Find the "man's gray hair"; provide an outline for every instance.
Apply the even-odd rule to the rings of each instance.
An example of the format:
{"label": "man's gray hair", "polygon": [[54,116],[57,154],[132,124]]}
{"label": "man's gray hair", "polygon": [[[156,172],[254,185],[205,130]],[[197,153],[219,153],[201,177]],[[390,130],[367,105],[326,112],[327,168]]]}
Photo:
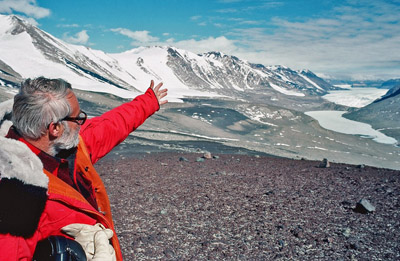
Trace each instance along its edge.
{"label": "man's gray hair", "polygon": [[68,92],[72,89],[69,83],[61,79],[48,79],[43,77],[39,77],[34,79],[28,79],[21,84],[19,93],[15,95],[12,116],[12,120],[13,124],[21,135],[24,137],[36,140],[45,134],[47,129],[51,122],[56,123],[71,113],[71,108],[67,98]]}

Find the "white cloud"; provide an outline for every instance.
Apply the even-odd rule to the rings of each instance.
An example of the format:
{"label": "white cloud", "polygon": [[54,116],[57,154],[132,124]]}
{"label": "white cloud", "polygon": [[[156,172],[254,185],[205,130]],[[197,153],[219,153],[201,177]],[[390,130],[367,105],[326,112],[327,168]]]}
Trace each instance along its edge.
{"label": "white cloud", "polygon": [[223,28],[226,26],[224,24],[220,23],[214,23],[213,25],[218,28]]}
{"label": "white cloud", "polygon": [[89,35],[87,34],[87,30],[82,30],[82,31],[77,33],[73,36],[69,36],[69,33],[64,33],[63,38],[65,41],[74,44],[87,44],[89,39]]}
{"label": "white cloud", "polygon": [[[237,48],[235,45],[235,41],[228,39],[224,36],[213,38],[215,37],[211,37],[204,39],[197,40],[195,39],[191,39],[176,41],[176,38],[169,38],[164,41],[160,41],[160,39],[156,37],[151,36],[149,31],[132,31],[128,29],[120,28],[115,28],[110,31],[117,32],[130,38],[134,40],[131,44],[134,46],[152,45],[167,46],[172,46],[180,48],[196,53],[203,53],[211,51],[220,51],[228,53],[234,52]],[[164,33],[163,36],[169,36],[169,33]]]}
{"label": "white cloud", "polygon": [[37,26],[40,24],[33,18],[19,15],[17,16],[27,21],[31,24],[35,26]]}
{"label": "white cloud", "polygon": [[58,24],[57,27],[62,28],[76,28],[81,27],[77,24]]}
{"label": "white cloud", "polygon": [[216,12],[223,14],[234,13],[238,13],[239,11],[238,9],[232,8],[228,8],[224,9],[216,10]]}
{"label": "white cloud", "polygon": [[191,20],[194,21],[198,20],[202,17],[198,15],[197,15],[195,16],[190,17]]}
{"label": "white cloud", "polygon": [[262,23],[262,21],[246,20],[244,20],[240,22],[240,24],[245,25],[258,25]]}
{"label": "white cloud", "polygon": [[3,13],[13,14],[14,12],[21,13],[25,14],[26,16],[31,17],[38,19],[46,17],[50,15],[50,10],[39,6],[37,5],[36,0],[3,0],[1,1],[0,2],[0,12]]}
{"label": "white cloud", "polygon": [[159,38],[151,36],[149,31],[143,30],[145,31],[132,31],[128,29],[124,28],[113,28],[115,29],[111,29],[111,31],[119,33],[128,37],[132,39],[134,41],[131,43],[133,46],[148,45],[157,44],[159,40]]}
{"label": "white cloud", "polygon": [[207,52],[212,51],[219,51],[224,52],[228,54],[232,54],[239,49],[235,46],[235,41],[227,39],[224,35],[216,38],[212,37],[205,39],[198,40],[192,39],[173,42],[168,43],[179,48],[185,49],[198,54]]}
{"label": "white cloud", "polygon": [[277,18],[270,20],[276,28],[273,32],[263,28],[232,29],[226,36],[235,40],[234,44],[238,47],[233,54],[241,58],[254,62],[265,64],[283,64],[295,69],[307,68],[320,73],[362,78],[384,77],[400,77],[400,55],[398,51],[400,44],[400,15],[400,5],[392,4],[382,1],[371,3],[367,3],[363,1],[354,1],[346,6],[338,7],[328,16],[301,21],[294,21]]}

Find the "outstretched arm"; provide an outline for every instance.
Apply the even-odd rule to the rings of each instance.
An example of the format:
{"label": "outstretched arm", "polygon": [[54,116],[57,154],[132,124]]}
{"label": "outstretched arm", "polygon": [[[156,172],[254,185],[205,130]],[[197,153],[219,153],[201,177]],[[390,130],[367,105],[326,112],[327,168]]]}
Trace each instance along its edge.
{"label": "outstretched arm", "polygon": [[161,89],[162,83],[161,83],[154,87],[154,82],[151,81],[150,86],[144,94],[138,96],[130,102],[121,105],[107,112],[100,116],[87,120],[80,130],[80,134],[82,137],[91,156],[92,163],[94,163],[111,151],[114,147],[123,141],[133,131],[140,126],[143,122],[160,108],[160,105],[167,103],[167,100],[162,100],[167,94],[167,89]]}

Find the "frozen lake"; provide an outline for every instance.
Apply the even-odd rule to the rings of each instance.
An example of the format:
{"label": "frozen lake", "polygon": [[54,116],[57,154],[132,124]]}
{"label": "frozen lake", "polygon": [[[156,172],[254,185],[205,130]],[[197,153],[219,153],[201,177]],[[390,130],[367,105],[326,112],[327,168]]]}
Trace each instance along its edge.
{"label": "frozen lake", "polygon": [[319,122],[320,126],[326,129],[341,133],[348,134],[365,136],[367,138],[371,138],[375,141],[380,143],[389,144],[396,144],[397,140],[393,138],[389,137],[382,133],[372,128],[371,125],[347,119],[341,116],[347,111],[308,111],[310,112],[305,112],[305,114],[315,119]]}
{"label": "frozen lake", "polygon": [[323,98],[327,100],[338,104],[347,106],[352,107],[356,107],[358,108],[363,107],[371,103],[382,96],[388,91],[387,89],[367,88],[350,88],[346,90],[330,91],[329,94],[323,96]]}

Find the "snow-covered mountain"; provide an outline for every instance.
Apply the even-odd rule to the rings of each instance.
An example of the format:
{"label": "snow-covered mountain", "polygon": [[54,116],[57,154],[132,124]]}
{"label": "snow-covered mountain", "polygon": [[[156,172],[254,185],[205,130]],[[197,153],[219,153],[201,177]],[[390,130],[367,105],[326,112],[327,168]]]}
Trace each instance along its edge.
{"label": "snow-covered mountain", "polygon": [[0,84],[4,86],[14,85],[25,78],[41,76],[56,78],[63,78],[70,82],[74,88],[91,91],[111,93],[123,97],[133,97],[147,88],[151,79],[162,81],[169,90],[169,99],[198,96],[227,96],[235,98],[242,98],[251,95],[265,96],[273,100],[275,96],[298,98],[325,94],[334,87],[308,70],[295,71],[283,66],[267,66],[251,63],[230,55],[214,52],[199,55],[183,50],[172,47],[143,47],[116,54],[109,54],[82,46],[69,44],[43,31],[24,20],[12,15],[10,16],[0,15]]}
{"label": "snow-covered mountain", "polygon": [[128,81],[134,77],[127,73],[124,69],[119,66],[118,62],[101,51],[95,50],[81,46],[68,44],[56,38],[25,21],[15,16],[8,16],[0,15],[0,79],[13,82],[12,75],[18,84],[21,78],[37,77],[42,75],[53,78],[64,78],[73,84],[74,88],[95,91],[101,91],[113,93],[122,96],[130,94],[125,90],[132,90],[138,92]]}

